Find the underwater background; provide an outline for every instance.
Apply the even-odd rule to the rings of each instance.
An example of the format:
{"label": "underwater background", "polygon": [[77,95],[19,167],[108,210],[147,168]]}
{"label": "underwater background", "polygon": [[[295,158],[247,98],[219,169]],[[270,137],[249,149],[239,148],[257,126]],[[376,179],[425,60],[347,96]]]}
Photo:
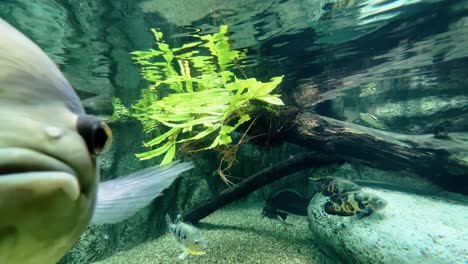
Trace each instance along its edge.
{"label": "underwater background", "polygon": [[[113,0],[0,0],[0,16],[36,42],[59,67],[77,92],[87,112],[109,120],[115,111],[112,99],[117,98],[128,108],[139,99],[150,83],[143,79],[130,53],[156,47],[152,27],[164,33],[165,41],[173,48],[192,42],[191,34],[207,35],[217,33],[222,25],[229,25],[230,46],[236,50],[247,50],[240,74],[266,82],[276,76],[285,76],[275,92],[280,94],[285,106],[264,110],[253,126],[232,135],[234,142],[242,141],[245,132],[252,138],[238,145],[235,161],[227,172],[234,185],[227,185],[218,174],[223,152],[214,149],[192,153],[178,153],[178,158],[193,160],[195,168],[185,174],[161,197],[129,219],[118,224],[89,227],[80,240],[59,263],[425,263],[468,263],[468,210],[466,196],[468,192],[468,1],[458,0],[212,0]],[[269,170],[265,176],[282,178],[232,199],[234,202],[215,211],[195,225],[207,239],[209,249],[205,255],[176,259],[181,251],[175,237],[168,233],[165,215],[185,214],[263,170]],[[385,209],[362,219],[327,215],[322,209],[328,198],[316,193],[315,180],[326,176],[349,178],[388,202]],[[142,143],[152,139],[137,119],[109,122],[114,134],[114,145],[100,160],[101,176],[104,180],[158,164],[162,159],[140,160],[134,155],[148,150]],[[298,201],[285,199],[287,219],[263,217],[262,211],[268,198],[283,189],[291,189],[312,203],[304,216],[291,211]]]}

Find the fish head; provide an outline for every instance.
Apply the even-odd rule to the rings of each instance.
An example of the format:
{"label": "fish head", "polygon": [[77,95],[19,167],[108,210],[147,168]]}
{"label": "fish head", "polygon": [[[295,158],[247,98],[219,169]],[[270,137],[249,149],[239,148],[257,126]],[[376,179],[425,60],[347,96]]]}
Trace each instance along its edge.
{"label": "fish head", "polygon": [[187,248],[188,252],[193,255],[201,255],[206,254],[206,252],[208,249],[208,245],[206,240],[202,237],[198,237],[190,241],[190,243],[188,243]]}
{"label": "fish head", "polygon": [[387,206],[388,202],[384,199],[375,195],[371,195],[371,196],[369,200],[369,204],[372,209],[376,211],[384,209]]}
{"label": "fish head", "polygon": [[0,39],[0,216],[0,263],[56,263],[73,245],[87,226],[93,213],[99,179],[96,163],[96,155],[104,151],[109,144],[111,138],[110,129],[96,117],[86,115],[76,94],[58,68],[36,44],[0,18],[0,31],[3,35]]}
{"label": "fish head", "polygon": [[187,249],[188,252],[193,255],[201,255],[205,254],[208,249],[208,243],[204,236],[201,233],[197,228],[189,224],[183,223],[181,223],[181,227],[184,231],[186,236],[185,245]]}

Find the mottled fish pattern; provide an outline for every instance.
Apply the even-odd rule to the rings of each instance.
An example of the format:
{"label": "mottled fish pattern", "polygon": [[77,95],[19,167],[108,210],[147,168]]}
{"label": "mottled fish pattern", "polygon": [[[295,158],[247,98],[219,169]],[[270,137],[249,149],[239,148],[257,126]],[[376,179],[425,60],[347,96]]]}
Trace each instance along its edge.
{"label": "mottled fish pattern", "polygon": [[358,215],[359,218],[370,215],[373,212],[383,209],[388,204],[385,200],[373,194],[362,191],[360,186],[349,180],[343,178],[333,177],[327,177],[316,180],[315,185],[316,191],[321,193],[325,196],[330,196],[329,200],[324,205],[324,210],[327,214],[341,216],[349,216]]}
{"label": "mottled fish pattern", "polygon": [[368,193],[361,191],[355,191],[351,192],[348,192],[331,196],[329,201],[326,202],[324,206],[324,211],[328,214],[342,216],[350,216],[357,215],[360,217],[368,216],[373,212],[383,209],[388,204],[385,200],[373,194]]}
{"label": "mottled fish pattern", "polygon": [[315,184],[315,188],[317,192],[321,192],[323,195],[328,196],[339,194],[352,191],[357,191],[361,189],[361,187],[349,180],[343,178],[333,177],[327,177],[316,180]]}

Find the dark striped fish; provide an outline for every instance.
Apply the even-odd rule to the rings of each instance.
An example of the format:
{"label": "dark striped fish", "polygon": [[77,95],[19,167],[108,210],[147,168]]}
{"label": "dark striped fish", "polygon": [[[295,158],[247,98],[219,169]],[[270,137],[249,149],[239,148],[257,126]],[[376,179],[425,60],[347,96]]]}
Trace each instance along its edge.
{"label": "dark striped fish", "polygon": [[262,212],[262,217],[267,217],[273,219],[281,219],[285,221],[289,213],[303,216],[307,216],[307,207],[310,199],[305,198],[296,191],[291,189],[285,189],[277,192],[268,198]]}

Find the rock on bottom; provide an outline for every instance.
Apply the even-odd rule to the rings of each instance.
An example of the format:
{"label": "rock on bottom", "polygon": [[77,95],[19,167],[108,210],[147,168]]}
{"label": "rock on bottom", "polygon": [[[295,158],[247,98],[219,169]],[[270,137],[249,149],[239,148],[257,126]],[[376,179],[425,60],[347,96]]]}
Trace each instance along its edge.
{"label": "rock on bottom", "polygon": [[364,188],[364,191],[378,195],[388,201],[388,205],[383,211],[374,213],[367,217],[358,220],[357,216],[345,217],[329,215],[324,212],[323,205],[329,198],[320,194],[314,195],[308,207],[308,214],[309,226],[316,242],[328,256],[344,263],[412,263],[468,263],[468,206],[462,204],[434,198],[398,192]]}

